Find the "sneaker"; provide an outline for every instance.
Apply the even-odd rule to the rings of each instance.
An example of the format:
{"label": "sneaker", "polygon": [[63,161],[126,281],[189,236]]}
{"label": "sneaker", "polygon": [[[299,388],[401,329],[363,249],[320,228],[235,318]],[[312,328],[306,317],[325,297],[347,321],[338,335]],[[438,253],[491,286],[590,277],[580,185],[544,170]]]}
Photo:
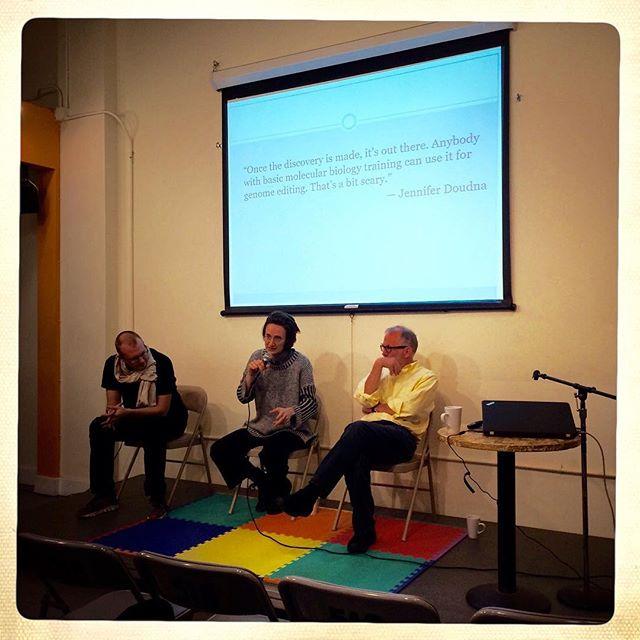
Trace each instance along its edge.
{"label": "sneaker", "polygon": [[366,552],[376,541],[376,535],[374,530],[373,532],[362,534],[355,534],[349,541],[347,545],[347,551],[351,554],[361,554]]}
{"label": "sneaker", "polygon": [[305,487],[294,493],[288,496],[284,500],[283,509],[289,516],[301,516],[305,517],[311,514],[316,501],[320,496],[318,487],[310,483]]}
{"label": "sneaker", "polygon": [[95,496],[82,508],[77,513],[78,518],[89,518],[104,513],[117,510],[119,507],[118,501],[115,497]]}
{"label": "sneaker", "polygon": [[163,518],[167,515],[168,509],[167,505],[163,502],[151,502],[152,508],[146,519],[149,520],[155,520]]}

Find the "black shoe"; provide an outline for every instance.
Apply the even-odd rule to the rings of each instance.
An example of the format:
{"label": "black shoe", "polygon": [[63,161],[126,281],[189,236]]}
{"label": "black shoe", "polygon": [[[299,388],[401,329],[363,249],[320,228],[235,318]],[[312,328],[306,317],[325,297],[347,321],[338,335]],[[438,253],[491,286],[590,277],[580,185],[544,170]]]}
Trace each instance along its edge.
{"label": "black shoe", "polygon": [[154,520],[164,518],[168,512],[168,508],[164,500],[150,500],[152,508],[146,518],[148,520]]}
{"label": "black shoe", "polygon": [[283,512],[285,502],[290,495],[292,486],[290,481],[286,477],[276,481],[271,481],[270,495],[268,495],[265,504],[265,510],[270,515],[275,515]]}
{"label": "black shoe", "polygon": [[270,515],[282,514],[284,502],[284,497],[274,495],[266,489],[258,489],[258,499],[255,508],[256,512],[262,513],[266,513]]}
{"label": "black shoe", "polygon": [[104,513],[117,510],[119,506],[117,499],[112,496],[95,496],[82,508],[77,513],[78,518],[89,518]]}
{"label": "black shoe", "polygon": [[267,501],[268,503],[267,497],[263,491],[258,491],[258,495],[257,502],[255,508],[256,512],[263,513],[267,511]]}
{"label": "black shoe", "polygon": [[283,509],[289,516],[301,516],[305,517],[310,515],[316,502],[320,495],[317,487],[310,483],[305,487],[294,493],[284,499]]}
{"label": "black shoe", "polygon": [[272,480],[271,485],[273,495],[282,498],[283,500],[291,494],[292,484],[286,476],[277,480]]}
{"label": "black shoe", "polygon": [[355,534],[349,541],[347,545],[348,554],[361,554],[366,552],[376,541],[376,535],[374,530],[373,532],[362,534]]}

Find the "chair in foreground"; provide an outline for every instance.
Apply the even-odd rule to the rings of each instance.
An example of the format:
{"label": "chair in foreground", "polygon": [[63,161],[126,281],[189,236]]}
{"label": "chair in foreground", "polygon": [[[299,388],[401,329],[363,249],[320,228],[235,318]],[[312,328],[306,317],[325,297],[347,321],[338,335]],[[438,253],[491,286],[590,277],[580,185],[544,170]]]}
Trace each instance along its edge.
{"label": "chair in foreground", "polygon": [[[385,483],[371,480],[371,486],[379,486],[399,489],[412,490],[411,498],[405,521],[402,537],[402,541],[406,541],[410,522],[413,514],[418,490],[429,491],[431,511],[433,515],[437,514],[434,489],[428,442],[428,428],[420,439],[415,453],[411,460],[389,466],[373,466],[371,471],[399,474],[415,472],[415,480],[412,485],[395,483]],[[335,531],[338,527],[348,490],[346,485],[338,506],[332,529]],[[428,479],[428,486],[420,487],[421,474],[426,467]],[[431,424],[431,415],[428,423]]]}
{"label": "chair in foreground", "polygon": [[295,576],[284,577],[277,586],[290,621],[329,622],[370,622],[393,623],[435,623],[440,622],[439,614],[431,604],[417,596],[358,589],[340,586]]}
{"label": "chair in foreground", "polygon": [[260,578],[249,570],[237,567],[181,560],[150,552],[141,552],[133,559],[137,569],[154,596],[166,599],[191,610],[213,614],[212,620],[251,620],[278,621],[277,616],[270,599]]}
{"label": "chair in foreground", "polygon": [[[167,458],[167,462],[181,465],[172,487],[167,503],[167,507],[171,505],[178,484],[187,465],[201,466],[205,468],[208,483],[211,491],[213,486],[207,453],[205,447],[202,423],[208,400],[206,391],[200,387],[194,386],[179,385],[178,390],[188,411],[196,414],[196,419],[192,429],[187,426],[187,430],[179,438],[167,442],[167,450],[186,449],[183,457],[177,459]],[[119,498],[129,477],[142,445],[140,441],[125,441],[126,446],[136,447],[116,496]],[[193,447],[199,445],[201,449],[202,461],[189,459]]]}
{"label": "chair in foreground", "polygon": [[471,623],[496,624],[554,624],[562,625],[566,624],[581,625],[586,625],[603,624],[606,620],[589,619],[546,613],[540,613],[497,607],[484,607],[473,614],[470,621]]}
{"label": "chair in foreground", "polygon": [[[113,549],[92,543],[61,540],[22,532],[18,537],[18,549],[19,567],[30,567],[44,584],[45,592],[41,601],[39,618],[46,618],[50,607],[57,608],[65,619],[90,620],[143,619],[156,620],[173,620],[176,612],[169,602],[152,598],[142,591],[128,571],[119,556]],[[58,591],[62,585],[108,590],[108,592],[73,610]]]}

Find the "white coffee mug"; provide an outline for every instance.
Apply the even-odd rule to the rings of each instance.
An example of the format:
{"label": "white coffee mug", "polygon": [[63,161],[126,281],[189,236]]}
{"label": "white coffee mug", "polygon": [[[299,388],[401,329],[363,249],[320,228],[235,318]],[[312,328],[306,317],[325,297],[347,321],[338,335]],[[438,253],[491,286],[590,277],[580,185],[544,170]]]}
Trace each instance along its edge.
{"label": "white coffee mug", "polygon": [[460,432],[462,408],[461,406],[445,406],[444,411],[441,415],[441,421],[447,428],[447,433],[450,435],[454,435]]}
{"label": "white coffee mug", "polygon": [[481,533],[485,531],[486,527],[485,523],[481,522],[479,516],[475,515],[470,515],[466,518],[468,537],[471,539],[476,539]]}

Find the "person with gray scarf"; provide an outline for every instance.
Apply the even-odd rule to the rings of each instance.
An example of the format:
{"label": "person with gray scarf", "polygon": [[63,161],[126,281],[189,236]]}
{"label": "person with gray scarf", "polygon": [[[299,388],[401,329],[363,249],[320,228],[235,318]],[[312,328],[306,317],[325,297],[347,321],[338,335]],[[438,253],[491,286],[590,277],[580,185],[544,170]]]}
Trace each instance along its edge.
{"label": "person with gray scarf", "polygon": [[106,408],[104,414],[94,419],[89,427],[90,453],[90,488],[93,498],[76,514],[83,519],[118,509],[113,473],[114,469],[114,446],[116,441],[141,442],[144,449],[145,478],[144,489],[151,505],[150,519],[161,518],[166,514],[165,489],[166,443],[180,436],[185,430],[188,414],[178,391],[172,362],[167,356],[147,346],[139,335],[132,331],[123,331],[115,337],[116,354],[107,358],[103,369],[102,386],[106,391]]}

